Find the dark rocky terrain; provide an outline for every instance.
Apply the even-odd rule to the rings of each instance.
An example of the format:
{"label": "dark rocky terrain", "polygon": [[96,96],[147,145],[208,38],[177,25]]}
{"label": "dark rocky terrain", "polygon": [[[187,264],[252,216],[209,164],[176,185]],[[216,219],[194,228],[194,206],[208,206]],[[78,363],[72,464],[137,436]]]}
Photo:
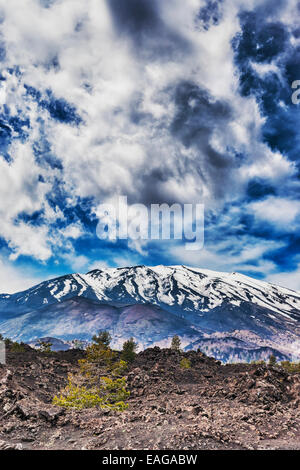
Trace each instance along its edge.
{"label": "dark rocky terrain", "polygon": [[[290,374],[281,368],[258,365],[238,364],[225,365],[196,351],[182,353],[167,349],[151,348],[138,354],[127,375],[128,387],[131,392],[128,410],[121,413],[97,409],[79,410],[65,410],[51,404],[53,396],[66,384],[67,373],[76,369],[78,360],[85,353],[76,349],[47,355],[26,346],[26,351],[21,353],[8,352],[6,365],[0,366],[0,449],[148,449],[152,450],[165,449],[300,449],[300,374]],[[181,369],[180,362],[184,356],[191,361],[191,369]]]}

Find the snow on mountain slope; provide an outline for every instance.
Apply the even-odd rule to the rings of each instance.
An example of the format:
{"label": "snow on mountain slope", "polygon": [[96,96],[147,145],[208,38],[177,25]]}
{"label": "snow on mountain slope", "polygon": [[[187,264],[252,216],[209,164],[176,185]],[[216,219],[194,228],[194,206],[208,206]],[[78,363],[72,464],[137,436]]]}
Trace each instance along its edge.
{"label": "snow on mountain slope", "polygon": [[250,302],[258,306],[269,309],[293,322],[299,321],[300,305],[300,293],[264,282],[256,280],[238,273],[221,273],[182,266],[159,266],[153,267],[137,266],[126,268],[113,268],[102,270],[95,270],[89,273],[68,275],[42,283],[24,292],[12,295],[0,295],[0,305],[13,305],[31,309],[58,302],[77,296],[105,302],[113,301],[150,303],[159,305],[164,304],[168,306],[181,306],[184,310],[195,309],[200,313],[221,306],[225,301],[238,307],[240,302]]}
{"label": "snow on mountain slope", "polygon": [[116,296],[120,300],[129,296],[138,301],[165,304],[171,306],[178,305],[188,309],[190,307],[200,312],[204,312],[219,306],[225,301],[234,305],[239,305],[239,302],[250,302],[285,316],[291,321],[298,321],[291,313],[300,313],[300,293],[289,290],[236,273],[229,274],[178,266],[171,267],[159,266],[151,268],[142,266],[131,268],[111,269],[94,271],[80,277],[92,287],[99,300],[116,300]]}
{"label": "snow on mountain slope", "polygon": [[[25,331],[31,334],[41,332],[44,336],[71,337],[74,332],[86,340],[94,328],[107,325],[120,339],[129,335],[136,336],[142,346],[152,340],[163,345],[175,331],[185,337],[185,345],[193,344],[204,335],[212,335],[218,332],[228,336],[234,331],[246,331],[254,334],[260,338],[259,347],[276,347],[284,353],[300,358],[299,342],[300,338],[300,293],[248,277],[238,273],[225,273],[181,266],[137,266],[124,268],[114,268],[92,271],[86,274],[76,274],[63,276],[40,284],[23,292],[11,295],[0,295],[0,331]],[[130,307],[128,314],[132,321],[132,327],[123,325],[120,309]],[[108,315],[108,323],[102,319]],[[55,330],[54,323],[61,325]],[[218,345],[223,342],[218,338]],[[144,332],[147,338],[145,343]]]}

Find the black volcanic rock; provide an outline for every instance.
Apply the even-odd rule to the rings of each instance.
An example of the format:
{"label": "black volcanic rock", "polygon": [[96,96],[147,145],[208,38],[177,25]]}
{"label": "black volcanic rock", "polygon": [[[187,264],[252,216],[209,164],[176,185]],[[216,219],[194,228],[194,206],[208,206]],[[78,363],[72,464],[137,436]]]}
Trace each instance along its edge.
{"label": "black volcanic rock", "polygon": [[[224,365],[200,352],[192,351],[185,353],[156,347],[147,349],[138,354],[127,373],[127,384],[131,393],[128,411],[118,413],[96,408],[82,410],[68,409],[52,406],[52,398],[67,384],[67,375],[78,368],[77,360],[84,357],[84,351],[71,350],[47,355],[27,347],[23,354],[8,352],[8,363],[0,367],[0,449],[93,449],[97,450],[126,449],[172,450],[181,449],[300,449],[299,435],[300,431],[300,377],[298,373],[291,374],[279,367],[267,367],[263,365],[234,364]],[[183,358],[190,360],[191,367],[187,369],[180,367]]]}

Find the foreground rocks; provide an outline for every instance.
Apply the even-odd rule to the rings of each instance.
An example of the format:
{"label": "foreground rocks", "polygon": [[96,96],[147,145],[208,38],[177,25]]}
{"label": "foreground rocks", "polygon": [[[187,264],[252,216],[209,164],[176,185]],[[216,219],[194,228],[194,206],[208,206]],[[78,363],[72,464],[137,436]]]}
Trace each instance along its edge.
{"label": "foreground rocks", "polygon": [[[78,351],[67,351],[47,356],[28,347],[25,353],[8,353],[7,366],[0,366],[0,450],[47,449],[268,449],[300,449],[300,374],[290,374],[279,368],[242,364],[224,366],[215,360],[197,352],[182,353],[156,348],[149,349],[139,354],[128,372],[127,380],[130,392],[129,409],[122,413],[96,409],[82,410],[66,410],[52,405],[52,398],[66,383],[68,372],[76,371],[78,359],[85,353]],[[191,369],[181,369],[180,363],[183,357],[189,358]]]}

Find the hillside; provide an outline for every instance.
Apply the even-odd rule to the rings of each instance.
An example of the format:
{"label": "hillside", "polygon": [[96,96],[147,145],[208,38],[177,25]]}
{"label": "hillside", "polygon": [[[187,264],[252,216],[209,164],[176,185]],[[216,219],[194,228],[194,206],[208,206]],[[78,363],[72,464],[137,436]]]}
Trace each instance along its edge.
{"label": "hillside", "polygon": [[280,360],[287,358],[295,360],[300,359],[300,293],[253,279],[237,273],[221,273],[182,266],[167,267],[163,266],[149,267],[138,266],[127,268],[116,268],[92,271],[86,274],[74,274],[47,281],[23,292],[10,295],[4,294],[0,295],[0,333],[19,341],[32,342],[41,337],[49,336],[62,340],[71,341],[76,339],[89,341],[94,332],[101,329],[108,329],[112,334],[117,348],[132,335],[137,340],[141,349],[156,345],[167,347],[173,334],[179,334],[186,350],[198,348],[226,362],[263,358],[272,352]]}
{"label": "hillside", "polygon": [[[246,364],[226,365],[195,351],[184,353],[167,349],[151,348],[139,353],[126,374],[128,388],[131,393],[128,410],[121,413],[97,408],[83,410],[65,409],[51,405],[52,398],[66,384],[68,372],[74,371],[77,366],[77,360],[83,357],[84,352],[74,350],[46,355],[26,347],[26,351],[21,354],[9,352],[7,366],[0,366],[0,449],[152,449],[300,449],[300,410],[299,406],[300,374],[291,374],[280,368]],[[191,366],[188,370],[179,365],[183,358],[189,359]]]}

